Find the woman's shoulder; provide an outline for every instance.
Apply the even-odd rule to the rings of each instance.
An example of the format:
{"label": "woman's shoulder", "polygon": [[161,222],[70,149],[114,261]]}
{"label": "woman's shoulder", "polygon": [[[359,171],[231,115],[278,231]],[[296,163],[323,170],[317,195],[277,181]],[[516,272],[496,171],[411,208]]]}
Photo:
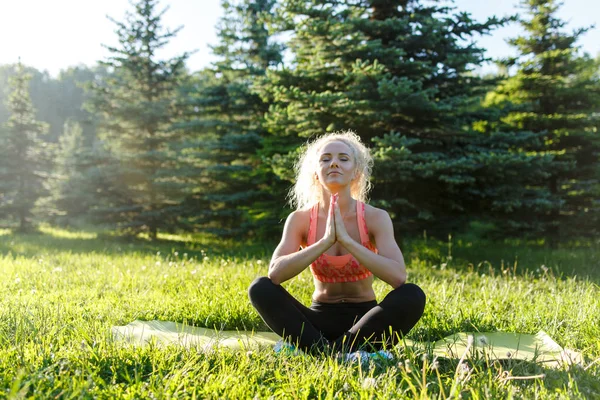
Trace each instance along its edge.
{"label": "woman's shoulder", "polygon": [[308,224],[310,219],[311,208],[305,208],[292,211],[287,218],[287,224],[294,227],[298,227],[302,228]]}
{"label": "woman's shoulder", "polygon": [[385,222],[391,219],[389,214],[386,210],[379,208],[373,206],[365,203],[365,219],[369,228],[372,227],[376,227]]}
{"label": "woman's shoulder", "polygon": [[296,235],[301,238],[301,246],[305,248],[308,238],[308,231],[310,227],[310,217],[311,209],[310,208],[306,209],[301,209],[293,211],[288,217],[286,221],[286,230],[292,232]]}
{"label": "woman's shoulder", "polygon": [[298,209],[291,212],[288,218],[301,219],[308,217],[310,217],[311,209],[311,207],[305,207],[307,208]]}

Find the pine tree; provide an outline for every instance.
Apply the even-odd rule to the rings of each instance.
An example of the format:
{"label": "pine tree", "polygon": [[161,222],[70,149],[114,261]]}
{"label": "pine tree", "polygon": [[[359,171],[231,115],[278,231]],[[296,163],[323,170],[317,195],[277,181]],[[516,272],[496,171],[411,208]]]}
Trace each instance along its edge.
{"label": "pine tree", "polygon": [[506,21],[492,18],[482,23],[474,22],[467,13],[457,12],[452,8],[411,0],[330,1],[324,0],[303,1],[289,0],[282,3],[280,13],[283,29],[294,28],[290,46],[295,58],[289,68],[270,72],[262,88],[264,96],[274,102],[265,120],[273,140],[272,152],[275,168],[285,173],[290,170],[290,157],[284,152],[301,144],[306,138],[329,131],[349,129],[355,130],[367,143],[373,145],[376,158],[374,202],[388,210],[400,232],[419,232],[424,229],[442,235],[464,228],[472,218],[471,209],[480,206],[478,183],[472,175],[478,164],[474,151],[482,146],[480,137],[468,131],[469,125],[483,115],[477,104],[488,82],[472,73],[473,69],[484,61],[483,50],[468,42],[473,36],[488,33]]}
{"label": "pine tree", "polygon": [[196,172],[185,156],[183,131],[173,127],[181,112],[180,103],[177,99],[178,90],[185,75],[185,62],[189,53],[167,60],[159,60],[157,54],[180,29],[168,30],[161,25],[161,19],[166,10],[157,13],[158,0],[139,0],[131,3],[135,11],[126,13],[125,22],[115,21],[120,47],[107,47],[111,55],[103,64],[109,68],[110,76],[94,85],[95,97],[91,106],[102,118],[100,137],[109,153],[118,160],[118,165],[111,165],[112,172],[104,175],[112,178],[112,182],[103,192],[114,196],[104,209],[97,209],[105,222],[111,222],[120,229],[135,234],[146,231],[153,240],[157,237],[159,229],[173,230],[179,227],[178,223],[182,202],[192,191],[193,178]]}
{"label": "pine tree", "polygon": [[563,31],[566,23],[555,16],[561,3],[551,0],[523,0],[520,5],[526,10],[527,18],[519,20],[526,33],[508,42],[519,50],[518,58],[504,60],[504,64],[517,70],[515,74],[502,82],[487,98],[487,105],[500,108],[503,112],[492,128],[506,132],[527,131],[534,133],[541,138],[537,146],[521,149],[525,151],[551,154],[554,160],[545,170],[545,176],[529,186],[547,194],[547,207],[520,215],[520,227],[525,233],[535,224],[538,236],[546,237],[554,245],[563,238],[598,235],[600,223],[600,163],[600,137],[598,133],[600,97],[599,63],[586,54],[580,55],[576,42],[587,29],[577,29],[571,33]]}
{"label": "pine tree", "polygon": [[40,206],[50,218],[53,223],[59,223],[65,225],[71,225],[77,220],[81,221],[84,217],[88,216],[93,206],[98,200],[94,191],[93,182],[87,174],[89,166],[94,164],[95,159],[91,146],[86,145],[82,127],[76,121],[70,120],[65,123],[64,133],[60,136],[58,148],[55,159],[55,169],[49,196]]}
{"label": "pine tree", "polygon": [[47,129],[46,125],[37,121],[35,117],[35,112],[30,99],[28,83],[30,79],[29,75],[25,73],[23,65],[19,62],[16,75],[10,81],[11,92],[7,102],[7,108],[10,114],[8,121],[0,132],[0,217],[16,220],[18,224],[18,230],[24,232],[33,229],[32,219],[33,215],[32,211],[37,200],[46,193],[46,184],[50,175],[51,165],[51,159],[50,146],[41,138]]}
{"label": "pine tree", "polygon": [[82,130],[83,140],[83,145],[90,148],[96,139],[96,116],[89,112],[84,106],[88,101],[91,95],[88,89],[95,80],[102,79],[108,74],[105,67],[101,65],[95,65],[93,68],[83,66],[71,67],[61,71],[57,79],[57,84],[60,89],[58,96],[59,110],[62,123],[60,133],[65,134],[65,124],[69,125],[78,124]]}
{"label": "pine tree", "polygon": [[[67,120],[74,120],[81,124],[88,144],[95,138],[95,122],[93,116],[81,108],[87,96],[83,87],[97,76],[106,75],[105,69],[101,66],[87,67],[83,65],[62,70],[57,78],[51,77],[46,71],[42,72],[32,67],[25,67],[25,71],[30,75],[29,90],[31,101],[36,112],[35,118],[48,124],[48,130],[44,140],[53,143],[57,143],[63,131],[63,127]],[[5,94],[9,78],[17,73],[15,64],[0,66],[0,125],[8,120],[9,113],[3,104],[6,103]]]}
{"label": "pine tree", "polygon": [[262,122],[268,106],[253,89],[255,82],[265,75],[266,71],[281,63],[281,46],[273,42],[267,30],[265,18],[269,16],[275,0],[245,0],[235,1],[223,0],[222,4],[225,14],[218,26],[219,45],[213,47],[213,53],[218,59],[212,67],[201,72],[188,90],[190,94],[189,106],[192,111],[185,127],[201,139],[202,183],[192,200],[196,208],[190,217],[203,230],[222,236],[258,234],[268,227],[273,214],[271,198],[267,193],[269,178],[275,179],[266,173],[257,154],[265,133]]}

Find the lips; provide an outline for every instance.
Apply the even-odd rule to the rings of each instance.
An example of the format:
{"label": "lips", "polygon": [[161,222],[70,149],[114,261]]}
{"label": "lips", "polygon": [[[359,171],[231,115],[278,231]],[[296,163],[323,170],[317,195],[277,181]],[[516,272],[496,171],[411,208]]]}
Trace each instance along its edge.
{"label": "lips", "polygon": [[341,175],[341,173],[337,171],[333,171],[327,174],[329,175],[336,174]]}

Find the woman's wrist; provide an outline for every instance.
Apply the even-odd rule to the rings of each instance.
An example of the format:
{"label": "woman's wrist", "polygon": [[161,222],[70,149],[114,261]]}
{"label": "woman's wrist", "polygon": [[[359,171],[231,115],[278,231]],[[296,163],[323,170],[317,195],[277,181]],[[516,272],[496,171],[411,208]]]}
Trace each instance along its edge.
{"label": "woman's wrist", "polygon": [[324,252],[334,245],[336,240],[334,239],[336,238],[330,239],[324,237],[319,240],[318,240],[316,244],[320,247],[323,246],[323,252]]}
{"label": "woman's wrist", "polygon": [[342,246],[347,247],[347,245],[351,245],[357,242],[349,235],[344,235],[344,236],[337,238],[337,240]]}

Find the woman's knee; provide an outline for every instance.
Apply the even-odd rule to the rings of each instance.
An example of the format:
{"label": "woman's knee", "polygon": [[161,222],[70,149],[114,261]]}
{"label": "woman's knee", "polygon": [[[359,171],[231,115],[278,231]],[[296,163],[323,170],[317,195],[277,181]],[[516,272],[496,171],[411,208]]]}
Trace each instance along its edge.
{"label": "woman's knee", "polygon": [[404,285],[408,287],[404,290],[408,290],[412,293],[412,297],[416,300],[415,301],[422,305],[423,309],[425,307],[426,301],[426,295],[422,289],[417,285],[412,283],[406,283],[408,284]]}
{"label": "woman's knee", "polygon": [[276,286],[268,277],[264,276],[255,279],[250,285],[248,289],[248,293],[249,297],[252,302],[259,301],[264,298],[269,299],[271,298],[270,294],[274,290],[276,290]]}
{"label": "woman's knee", "polygon": [[395,289],[388,295],[392,301],[402,308],[409,306],[413,309],[418,310],[422,313],[425,307],[426,301],[426,296],[423,290],[417,285],[413,283],[407,283]]}

